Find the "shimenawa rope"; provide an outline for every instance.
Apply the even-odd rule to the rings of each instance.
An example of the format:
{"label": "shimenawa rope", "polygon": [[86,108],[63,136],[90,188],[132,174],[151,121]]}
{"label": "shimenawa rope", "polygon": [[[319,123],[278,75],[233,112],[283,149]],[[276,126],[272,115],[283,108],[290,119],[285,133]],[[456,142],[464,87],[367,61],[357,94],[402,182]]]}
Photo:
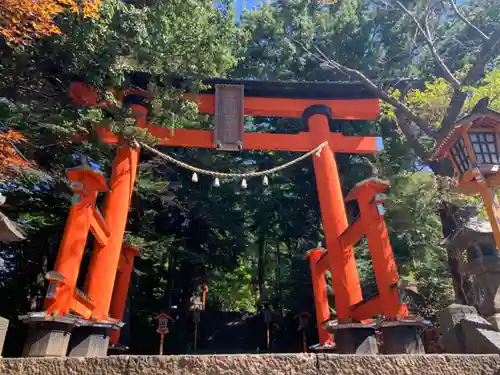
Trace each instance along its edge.
{"label": "shimenawa rope", "polygon": [[161,158],[178,166],[189,170],[193,172],[214,177],[227,178],[243,178],[243,179],[262,176],[278,172],[287,168],[305,159],[315,153],[318,157],[323,149],[328,144],[327,140],[312,150],[282,165],[264,171],[243,173],[227,173],[207,170],[199,168],[178,160],[168,155],[161,152],[150,146],[143,143],[140,144],[143,148],[153,153]]}

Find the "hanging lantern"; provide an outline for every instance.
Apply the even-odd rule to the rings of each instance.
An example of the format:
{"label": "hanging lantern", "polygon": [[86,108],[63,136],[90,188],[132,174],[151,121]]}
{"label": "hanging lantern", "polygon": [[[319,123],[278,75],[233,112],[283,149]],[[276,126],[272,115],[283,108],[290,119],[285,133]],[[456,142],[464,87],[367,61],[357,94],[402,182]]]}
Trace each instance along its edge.
{"label": "hanging lantern", "polygon": [[243,179],[241,183],[241,187],[242,189],[246,189],[247,187],[247,183],[246,179]]}
{"label": "hanging lantern", "polygon": [[267,176],[264,176],[263,179],[262,184],[263,182],[263,186],[267,186],[269,185],[269,181]]}
{"label": "hanging lantern", "polygon": [[192,181],[193,183],[197,183],[198,181],[198,176],[196,172],[194,172],[192,176]]}
{"label": "hanging lantern", "polygon": [[216,187],[220,187],[220,183],[219,178],[216,177],[214,180],[213,186]]}

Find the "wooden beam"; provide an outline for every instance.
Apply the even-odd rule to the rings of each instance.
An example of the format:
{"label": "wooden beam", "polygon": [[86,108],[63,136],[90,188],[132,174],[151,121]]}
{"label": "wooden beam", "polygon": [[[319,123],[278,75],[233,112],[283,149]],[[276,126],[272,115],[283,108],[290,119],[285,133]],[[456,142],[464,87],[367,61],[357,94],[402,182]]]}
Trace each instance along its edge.
{"label": "wooden beam", "polygon": [[496,173],[498,174],[495,174],[489,175],[485,177],[488,187],[497,188],[500,186],[500,174]]}
{"label": "wooden beam", "polygon": [[461,183],[455,188],[454,187],[453,192],[469,196],[474,196],[480,193],[481,190],[479,185],[477,181],[476,180],[472,180],[472,181]]}
{"label": "wooden beam", "polygon": [[358,218],[340,235],[339,240],[343,249],[356,245],[360,241],[364,234],[364,227],[362,222],[360,218]]}
{"label": "wooden beam", "polygon": [[[300,118],[307,107],[314,105],[319,105],[323,104],[330,107],[334,119],[360,120],[375,120],[380,115],[380,104],[378,99],[326,100],[306,99],[271,98],[250,97],[244,97],[244,113],[248,116],[295,118]],[[198,105],[199,113],[215,114],[215,96],[212,94],[200,94],[195,97],[186,95],[185,97],[196,101]]]}
{"label": "wooden beam", "polygon": [[92,217],[91,218],[91,224],[90,229],[94,236],[96,240],[101,246],[105,246],[111,233],[104,219],[98,210],[94,208]]}
{"label": "wooden beam", "polygon": [[377,295],[367,300],[365,300],[351,307],[351,315],[352,319],[359,321],[367,319],[372,318],[383,312],[382,300],[379,295]]}
{"label": "wooden beam", "polygon": [[[312,141],[309,132],[303,132],[296,134],[252,133],[244,133],[244,139],[243,150],[267,150],[301,152],[309,152],[317,146],[319,146]],[[207,130],[183,129],[172,129],[156,127],[157,126],[149,124],[143,127],[148,130],[153,136],[160,139],[157,145],[177,147],[210,148],[215,148],[213,131]],[[369,137],[345,136],[340,133],[331,133],[331,138],[329,142],[332,151],[338,153],[354,153],[371,154],[380,152],[383,148],[381,139],[378,137]],[[97,131],[101,140],[107,143],[118,143],[118,137],[106,128],[98,128]]]}
{"label": "wooden beam", "polygon": [[373,154],[381,152],[383,149],[383,142],[381,137],[357,136],[346,136],[340,133],[331,133],[329,143],[331,148],[333,152],[338,153],[368,154]]}
{"label": "wooden beam", "polygon": [[90,319],[91,317],[93,306],[91,302],[87,301],[81,296],[77,293],[75,291],[71,305],[70,310],[76,313],[81,316],[85,319]]}
{"label": "wooden beam", "polygon": [[[273,117],[296,118],[301,118],[304,110],[312,105],[319,104],[323,104],[331,108],[334,119],[361,120],[374,120],[380,115],[380,104],[379,99],[375,98],[339,99],[316,99],[312,98],[304,99],[254,96],[246,95],[244,99],[244,114],[248,116]],[[102,108],[113,107],[112,103],[104,101],[99,101],[99,94],[95,87],[79,82],[73,82],[70,87],[70,95],[74,103],[83,106],[96,106]],[[184,99],[195,101],[198,105],[199,113],[215,114],[215,93],[186,94],[182,94]],[[144,91],[140,90],[128,90],[128,94],[136,93],[140,95],[144,95]],[[117,98],[123,99],[123,93],[117,92]]]}
{"label": "wooden beam", "polygon": [[[309,152],[313,147],[308,133],[288,134],[250,133],[244,133],[244,149]],[[144,127],[154,136],[160,139],[157,145],[177,147],[208,148],[215,148],[213,131],[206,130],[184,129],[170,129],[157,127],[153,125],[148,125]],[[107,143],[117,143],[118,137],[108,130],[100,127],[98,131],[101,140]]]}
{"label": "wooden beam", "polygon": [[[364,229],[361,220],[358,218],[355,222],[348,227],[341,235],[339,238],[339,242],[344,249],[347,247],[353,246],[360,241],[364,233],[363,232]],[[325,252],[322,256],[318,261],[316,265],[318,268],[318,272],[322,273],[326,272],[329,268],[328,258]]]}
{"label": "wooden beam", "polygon": [[329,265],[327,253],[327,250],[326,250],[319,259],[316,264],[317,270],[317,271],[319,274],[323,274],[327,271],[329,271]]}

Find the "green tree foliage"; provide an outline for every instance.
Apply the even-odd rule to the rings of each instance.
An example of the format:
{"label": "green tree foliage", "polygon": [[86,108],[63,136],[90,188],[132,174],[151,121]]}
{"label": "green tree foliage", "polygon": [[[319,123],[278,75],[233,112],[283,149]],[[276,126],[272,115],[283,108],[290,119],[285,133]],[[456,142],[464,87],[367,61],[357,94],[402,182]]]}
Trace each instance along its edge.
{"label": "green tree foliage", "polygon": [[[154,103],[150,121],[164,127],[188,127],[208,129],[213,125],[210,117],[198,117],[192,103],[179,100],[166,81],[172,74],[187,77],[196,89],[200,77],[223,76],[277,80],[359,80],[362,71],[368,79],[407,77],[423,77],[427,82],[425,87],[376,84],[434,128],[447,111],[447,102],[457,90],[435,65],[415,24],[401,9],[386,8],[365,0],[346,0],[327,7],[305,0],[278,1],[245,13],[236,26],[228,2],[214,7],[212,1],[185,0],[181,1],[134,0],[126,3],[108,0],[102,3],[100,18],[85,21],[66,13],[56,20],[64,34],[42,38],[30,47],[11,49],[3,44],[0,57],[0,96],[9,102],[0,113],[1,130],[16,129],[29,140],[18,148],[34,164],[30,172],[2,184],[1,189],[9,198],[8,214],[26,227],[29,240],[0,248],[6,266],[0,273],[0,289],[11,303],[5,304],[0,313],[11,318],[30,310],[39,309],[45,290],[43,275],[53,267],[70,199],[64,179],[64,169],[78,164],[80,155],[86,155],[109,175],[114,147],[96,142],[93,126],[104,121],[118,133],[137,136],[135,125],[119,107],[110,121],[101,110],[82,109],[71,104],[66,90],[74,79],[93,84],[111,101],[110,88],[127,88],[126,71],[141,70],[166,78],[148,87]],[[296,339],[294,316],[304,310],[314,314],[309,269],[303,255],[324,239],[311,159],[269,177],[271,186],[265,188],[257,178],[248,180],[248,189],[241,189],[237,180],[221,181],[221,187],[214,187],[212,179],[203,175],[195,185],[189,171],[171,166],[143,151],[127,229],[127,240],[141,248],[142,256],[137,261],[130,291],[131,327],[135,352],[152,353],[156,351],[155,315],[168,309],[177,318],[168,337],[169,352],[185,352],[192,338],[189,302],[203,280],[209,284],[207,309],[257,311],[266,301],[274,307],[278,335],[287,344]],[[337,155],[344,195],[358,182],[375,174],[392,182],[387,205],[387,223],[401,275],[416,282],[423,297],[412,305],[416,313],[431,317],[454,296],[446,264],[446,252],[439,247],[442,236],[438,213],[441,195],[449,198],[439,179],[421,168],[422,163],[408,147],[408,133],[424,143],[425,152],[433,136],[423,137],[419,122],[409,124],[410,134],[404,129],[397,108],[376,121],[335,121],[331,129],[351,135],[382,135],[387,150],[379,156]],[[433,7],[433,30],[440,35],[438,50],[458,78],[469,75],[467,67],[475,62],[474,50],[483,49],[484,39],[461,22],[449,21],[454,13],[450,7]],[[180,160],[205,169],[231,172],[267,169],[285,163],[298,155],[285,152],[256,152],[226,153],[209,150],[166,148],[161,150]],[[298,119],[248,118],[246,130],[279,133],[296,133],[304,130]],[[469,95],[461,112],[483,95],[496,96],[497,66],[473,82],[463,81]],[[487,11],[498,6],[497,2],[484,0],[476,9],[465,3],[460,9],[490,36],[498,26]],[[371,262],[364,242],[355,250],[363,284],[373,283]],[[405,1],[405,7],[415,14],[423,4]],[[88,142],[72,141],[73,134],[88,135]],[[356,207],[347,207],[350,220],[357,215]],[[331,65],[320,52],[344,65]],[[449,51],[454,49],[460,61],[454,61]],[[469,41],[462,47],[456,38]]]}
{"label": "green tree foliage", "polygon": [[[430,123],[438,128],[441,123],[441,119],[446,115],[447,105],[450,101],[453,94],[453,88],[451,84],[442,77],[435,77],[425,83],[424,89],[412,89],[408,91],[406,98],[406,103],[414,112],[418,113]],[[500,68],[494,66],[486,72],[477,85],[463,88],[468,94],[459,115],[461,116],[467,115],[472,110],[479,100],[486,97],[490,98],[489,107],[494,110],[500,110]],[[390,105],[384,102],[383,109],[385,114],[393,119],[396,119],[396,110]],[[400,90],[392,90],[392,96],[397,99],[401,94]],[[457,76],[464,75],[458,71]]]}
{"label": "green tree foliage", "polygon": [[[336,74],[341,74],[353,80],[362,82],[388,104],[394,108],[395,123],[415,153],[425,162],[429,156],[429,152],[437,140],[449,131],[454,123],[469,107],[474,100],[468,93],[475,97],[492,93],[483,86],[494,87],[489,83],[497,73],[489,73],[497,64],[500,51],[500,29],[488,14],[498,8],[498,2],[486,0],[479,3],[466,2],[458,6],[453,1],[441,2],[413,1],[408,2],[394,1],[371,7],[377,25],[369,35],[370,40],[380,46],[378,58],[366,66],[359,66],[359,62],[348,58],[335,49],[337,45],[321,34],[309,34],[297,43],[320,62],[322,66]],[[393,78],[395,72],[401,79],[397,85],[379,85],[374,78],[387,77],[388,72]],[[416,74],[434,83],[422,89],[414,82],[405,78]],[[342,4],[331,6],[331,11],[338,11],[354,3]],[[354,8],[357,14],[363,14],[364,9],[359,2]],[[350,34],[344,34],[343,43],[352,38]],[[390,69],[395,63],[400,66],[396,70]],[[418,112],[423,105],[424,113]],[[399,89],[396,96],[393,88]]]}

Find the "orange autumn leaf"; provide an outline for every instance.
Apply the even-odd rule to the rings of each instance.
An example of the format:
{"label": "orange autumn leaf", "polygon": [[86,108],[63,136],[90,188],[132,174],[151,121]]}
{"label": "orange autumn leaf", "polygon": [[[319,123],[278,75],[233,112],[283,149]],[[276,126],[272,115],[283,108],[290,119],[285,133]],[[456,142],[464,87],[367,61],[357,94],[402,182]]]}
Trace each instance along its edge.
{"label": "orange autumn leaf", "polygon": [[3,134],[2,135],[7,139],[15,143],[17,143],[26,142],[26,138],[20,133],[12,130],[9,130],[7,133]]}
{"label": "orange autumn leaf", "polygon": [[0,132],[0,176],[9,176],[14,174],[16,168],[22,167],[26,167],[31,163],[22,157],[15,146],[15,144],[22,143],[26,142],[26,138],[20,133],[12,130],[5,132]]}
{"label": "orange autumn leaf", "polygon": [[102,0],[0,0],[0,35],[4,37],[8,43],[15,45],[22,45],[29,44],[29,41],[44,36],[61,34],[61,31],[54,22],[54,18],[58,15],[67,12],[71,12],[80,14],[85,18],[94,18],[98,16],[99,8]]}

